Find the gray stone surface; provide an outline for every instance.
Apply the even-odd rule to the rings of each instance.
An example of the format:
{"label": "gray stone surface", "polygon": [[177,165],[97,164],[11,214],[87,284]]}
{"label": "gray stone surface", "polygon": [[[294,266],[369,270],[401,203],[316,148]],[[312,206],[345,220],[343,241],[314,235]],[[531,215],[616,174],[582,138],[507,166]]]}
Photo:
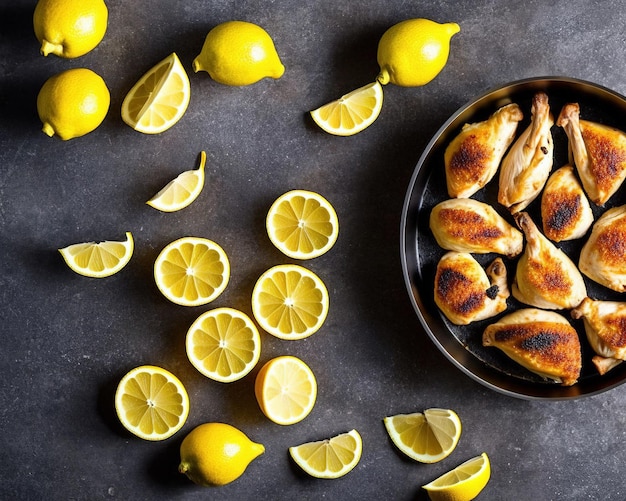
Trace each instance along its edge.
{"label": "gray stone surface", "polygon": [[[480,500],[625,500],[626,388],[574,401],[524,401],[500,395],[467,378],[443,357],[424,334],[407,297],[399,259],[399,226],[405,191],[418,158],[431,136],[456,109],[486,90],[517,79],[548,75],[576,76],[625,93],[624,2],[455,0],[399,2],[376,0],[346,2],[277,0],[262,2],[135,0],[109,1],[109,30],[97,50],[75,61],[40,56],[30,21],[35,1],[18,0],[0,5],[0,286],[2,334],[0,404],[0,498],[8,500],[151,500],[426,499],[419,486],[484,450],[492,459],[493,477]],[[233,306],[250,313],[250,295],[256,278],[272,265],[291,261],[271,246],[264,229],[264,215],[274,198],[292,188],[312,189],[325,195],[336,207],[342,225],[339,240],[329,254],[305,264],[322,277],[330,290],[331,309],[323,329],[309,339],[286,343],[264,333],[261,363],[279,354],[294,354],[306,360],[317,375],[320,391],[313,413],[300,424],[282,428],[265,419],[254,402],[253,374],[239,382],[220,385],[201,376],[185,358],[184,337],[189,324],[206,308],[183,308],[167,302],[153,285],[152,264],[162,246],[183,235],[205,236],[221,243],[231,258],[232,278],[227,290],[211,306]],[[390,25],[413,16],[460,23],[461,32],[454,37],[448,67],[427,87],[409,89],[387,86],[382,114],[372,127],[351,139],[328,136],[309,121],[305,112],[372,80],[377,75],[376,41]],[[147,443],[124,432],[115,415],[112,398],[118,381],[131,367],[149,362],[176,372],[188,389],[193,407],[183,431],[163,443]],[[190,69],[209,28],[228,19],[252,20],[268,29],[287,69],[283,78],[244,88],[225,87]],[[89,135],[65,143],[41,134],[35,106],[37,91],[48,77],[66,68],[87,66],[103,76],[112,92],[111,110],[102,126]],[[206,421],[231,422],[267,448],[236,483],[215,490],[196,487],[176,472],[180,440],[196,425]],[[157,137],[139,134],[122,123],[119,111],[125,93],[148,68],[175,50],[190,74],[192,96],[188,112],[175,127]],[[383,416],[437,406],[456,409],[465,427],[457,450],[440,464],[420,465],[403,458],[390,443],[382,423]],[[359,467],[341,480],[325,481],[308,478],[289,460],[287,447],[358,428],[365,443]],[[121,239],[127,230],[137,238],[135,255],[123,272],[104,280],[85,279],[68,271],[56,249],[83,240]],[[201,196],[191,207],[175,214],[161,214],[143,203],[174,175],[195,166],[199,150],[207,150],[207,184]]]}

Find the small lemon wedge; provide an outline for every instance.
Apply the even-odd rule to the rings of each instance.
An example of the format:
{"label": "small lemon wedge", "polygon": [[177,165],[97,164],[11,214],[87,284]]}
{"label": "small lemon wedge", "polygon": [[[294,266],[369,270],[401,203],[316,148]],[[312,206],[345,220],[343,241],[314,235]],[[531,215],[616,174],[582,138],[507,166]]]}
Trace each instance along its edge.
{"label": "small lemon wedge", "polygon": [[427,463],[433,463],[441,460],[448,456],[455,448],[459,440],[462,428],[460,419],[454,411],[447,409],[432,408],[426,410],[422,413],[401,414],[384,418],[384,423],[390,437],[398,449],[416,461]]}
{"label": "small lemon wedge", "polygon": [[383,94],[382,85],[376,81],[351,92],[338,99],[310,112],[311,116],[320,128],[331,134],[341,136],[349,136],[359,133],[371,125],[378,117],[381,111],[383,103]]}
{"label": "small lemon wedge", "polygon": [[137,131],[148,134],[158,134],[170,128],[179,121],[187,109],[190,99],[190,85],[188,76],[176,53],[173,53],[157,64],[141,77],[128,93],[122,103],[121,114],[123,121]]}
{"label": "small lemon wedge", "polygon": [[482,453],[481,455],[473,458],[463,463],[452,470],[442,475],[428,484],[423,486],[432,501],[470,501],[476,498],[488,483],[491,475],[490,462],[486,453]]}
{"label": "small lemon wedge", "polygon": [[189,329],[186,338],[186,350],[189,360],[200,373],[214,380],[227,383],[241,379],[255,367],[259,359],[261,350],[261,341],[257,327],[245,313],[232,308],[222,307],[205,312],[196,319]]}
{"label": "small lemon wedge", "polygon": [[362,439],[358,431],[354,429],[346,433],[341,434],[329,439],[301,444],[289,448],[290,455],[296,463],[307,473],[313,477],[331,479],[342,477],[354,469],[359,462],[362,454]]}
{"label": "small lemon wedge", "polygon": [[79,243],[68,246],[59,250],[67,265],[75,272],[81,275],[94,278],[102,278],[110,276],[121,270],[130,260],[132,256],[134,248],[134,242],[131,232],[126,232],[126,241],[113,241],[91,242]]}
{"label": "small lemon wedge", "polygon": [[203,150],[200,155],[200,166],[196,169],[183,172],[171,181],[149,200],[146,203],[152,207],[163,212],[174,212],[182,209],[190,205],[199,195],[204,187],[205,177],[204,171],[206,160],[206,154]]}

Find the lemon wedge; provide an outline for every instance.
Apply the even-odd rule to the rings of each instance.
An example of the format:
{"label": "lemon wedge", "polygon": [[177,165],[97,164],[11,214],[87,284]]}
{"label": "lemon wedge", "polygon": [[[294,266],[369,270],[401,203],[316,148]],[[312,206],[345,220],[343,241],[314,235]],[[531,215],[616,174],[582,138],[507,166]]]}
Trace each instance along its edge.
{"label": "lemon wedge", "polygon": [[253,314],[260,326],[269,333],[281,339],[293,340],[305,338],[317,332],[325,320],[329,307],[329,295],[326,287],[320,278],[310,270],[298,265],[287,264],[275,266],[266,271],[257,281],[253,290],[252,299],[252,306]]}
{"label": "lemon wedge", "polygon": [[179,121],[187,109],[190,99],[190,85],[188,76],[176,53],[173,53],[146,72],[130,90],[122,102],[121,115],[124,122],[137,131],[148,134],[158,134],[170,128]]}
{"label": "lemon wedge", "polygon": [[314,477],[329,479],[339,478],[353,470],[360,460],[362,453],[362,439],[359,433],[354,429],[346,433],[341,434],[329,439],[301,444],[289,448],[290,455],[293,459],[305,472]]}
{"label": "lemon wedge", "polygon": [[205,176],[204,171],[206,160],[206,154],[203,150],[200,154],[200,166],[196,169],[183,172],[161,189],[156,195],[146,202],[150,206],[163,212],[174,212],[182,209],[190,205],[200,194],[204,186]]}
{"label": "lemon wedge", "polygon": [[311,259],[323,255],[335,244],[339,231],[339,224],[336,212],[331,204],[318,193],[304,190],[292,190],[280,196],[270,207],[266,220],[266,226],[269,238],[276,247],[289,257],[304,260]]}
{"label": "lemon wedge", "polygon": [[189,328],[186,339],[186,352],[191,363],[204,375],[214,380],[222,382],[231,382],[241,379],[251,371],[258,362],[261,350],[261,343],[259,333],[254,323],[244,312],[230,308],[224,307],[208,311],[199,316]]}
{"label": "lemon wedge", "polygon": [[317,395],[317,383],[313,372],[305,362],[295,356],[279,356],[267,362],[258,373],[255,382],[255,395],[260,408],[265,415],[272,421],[281,425],[290,425],[302,421],[313,409]]}
{"label": "lemon wedge", "polygon": [[488,483],[491,475],[490,462],[486,453],[482,453],[481,455],[473,458],[463,463],[452,470],[442,475],[428,484],[423,486],[432,501],[470,501],[476,498]]}
{"label": "lemon wedge", "polygon": [[402,414],[383,418],[384,424],[393,443],[404,453],[416,461],[427,463],[433,463],[441,460],[448,456],[455,448],[459,440],[462,428],[460,419],[454,411],[446,409],[433,408],[426,410],[422,413]]}
{"label": "lemon wedge", "polygon": [[173,435],[185,424],[189,411],[189,400],[187,392],[180,380],[170,372],[157,366],[145,365],[133,369],[124,376],[118,385],[115,396],[115,407],[118,417],[125,428],[142,439],[153,441],[163,440]]}
{"label": "lemon wedge", "polygon": [[134,242],[131,232],[126,232],[126,241],[113,241],[89,242],[73,244],[59,250],[67,265],[75,272],[81,275],[94,278],[102,278],[110,276],[121,270],[130,260],[132,256],[134,248]]}
{"label": "lemon wedge", "polygon": [[197,237],[183,237],[169,244],[161,251],[154,264],[154,273],[156,285],[166,298],[177,304],[185,306],[197,306],[206,304],[217,298],[227,286],[230,276],[230,266],[228,258],[221,246],[210,240]]}
{"label": "lemon wedge", "polygon": [[341,136],[349,136],[359,133],[371,125],[378,117],[381,111],[383,103],[383,92],[382,85],[377,81],[357,89],[343,96],[339,99],[324,105],[317,109],[310,112],[311,116],[320,128],[331,134]]}

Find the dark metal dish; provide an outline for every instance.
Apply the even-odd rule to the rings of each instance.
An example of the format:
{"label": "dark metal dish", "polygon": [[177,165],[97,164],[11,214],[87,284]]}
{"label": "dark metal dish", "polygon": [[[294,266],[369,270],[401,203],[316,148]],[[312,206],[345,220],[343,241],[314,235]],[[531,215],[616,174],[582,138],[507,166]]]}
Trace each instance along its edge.
{"label": "dark metal dish", "polygon": [[[581,118],[606,124],[626,131],[626,97],[593,83],[570,78],[544,77],[517,81],[488,92],[463,107],[447,120],[427,145],[413,173],[405,199],[401,224],[401,257],[404,275],[410,298],[419,319],[428,335],[445,356],[464,373],[491,389],[515,397],[527,399],[567,399],[596,394],[626,382],[626,363],[621,364],[601,377],[591,362],[592,350],[587,342],[582,321],[571,320],[569,311],[561,311],[577,329],[583,349],[583,367],[579,380],[574,386],[566,387],[546,381],[512,361],[498,349],[482,346],[482,333],[485,327],[503,315],[525,306],[518,302],[511,296],[508,309],[497,317],[463,326],[457,326],[449,322],[436,306],[433,297],[435,269],[440,258],[446,251],[438,246],[429,228],[429,215],[433,206],[448,198],[443,159],[445,148],[465,124],[484,120],[498,108],[511,102],[519,104],[525,116],[518,128],[518,136],[530,122],[530,101],[536,92],[543,91],[548,95],[552,113],[556,119],[563,105],[569,102],[579,102],[581,109]],[[511,223],[515,225],[507,210],[497,203],[497,173],[493,180],[473,197],[490,204]],[[561,128],[554,126],[552,130],[555,145],[553,170],[568,162],[567,138]],[[585,277],[588,295],[595,299],[626,301],[623,295],[598,285]],[[626,204],[626,184],[602,208],[593,206],[596,220],[607,208]],[[580,251],[587,236],[579,240],[558,244],[576,264]],[[539,197],[527,209],[540,229]],[[510,278],[514,275],[517,259],[504,258]],[[496,255],[473,255],[484,266],[494,259]]]}

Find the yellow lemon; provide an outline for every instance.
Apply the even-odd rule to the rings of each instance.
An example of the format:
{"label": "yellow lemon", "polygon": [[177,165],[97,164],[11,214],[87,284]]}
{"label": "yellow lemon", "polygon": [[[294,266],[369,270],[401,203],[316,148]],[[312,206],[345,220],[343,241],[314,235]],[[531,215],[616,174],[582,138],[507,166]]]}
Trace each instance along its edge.
{"label": "yellow lemon", "polygon": [[64,140],[82,136],[94,130],[102,123],[109,109],[110,101],[110,93],[104,81],[98,74],[87,68],[76,68],[66,70],[51,77],[44,83],[37,97],[37,108],[40,119],[43,124],[43,132],[51,137],[55,135]]}
{"label": "yellow lemon", "polygon": [[214,485],[225,485],[235,480],[241,476],[252,461],[264,452],[264,446],[249,439],[243,432],[229,424],[213,422],[202,424],[192,430],[184,439],[180,447],[181,460],[178,469],[196,484],[205,486]]}
{"label": "yellow lemon", "polygon": [[84,55],[96,47],[104,37],[107,28],[108,10],[103,0],[39,0],[34,10],[33,19],[34,32],[41,45],[41,53],[45,56],[52,54],[66,58],[74,58]]}
{"label": "yellow lemon", "polygon": [[146,440],[154,441],[163,440],[173,435],[184,425],[189,413],[189,398],[185,388],[178,378],[168,371],[159,367],[147,365],[135,368],[126,374],[118,385],[115,396],[115,406],[118,417],[124,427],[137,436]]}
{"label": "yellow lemon", "polygon": [[261,342],[258,330],[250,318],[244,313],[232,308],[222,307],[205,312],[196,319],[189,329],[186,338],[186,352],[191,363],[204,375],[214,380],[222,382],[231,382],[241,379],[254,368],[259,359],[261,348]]}
{"label": "yellow lemon", "polygon": [[154,271],[156,285],[166,298],[177,304],[185,306],[197,306],[206,304],[214,300],[223,292],[227,285],[230,277],[230,266],[228,258],[221,246],[210,240],[197,237],[183,237],[167,245],[160,253],[155,262]]}
{"label": "yellow lemon", "polygon": [[347,474],[359,463],[362,453],[362,439],[359,433],[354,429],[349,432],[341,434],[332,438],[303,444],[289,448],[290,455],[296,463],[307,473],[313,477],[331,479],[338,478]]}
{"label": "yellow lemon", "polygon": [[132,256],[134,248],[134,242],[131,232],[126,232],[126,241],[113,241],[89,242],[73,244],[59,250],[67,265],[75,272],[81,275],[94,278],[102,278],[110,276],[121,270],[130,260]]}
{"label": "yellow lemon", "polygon": [[146,203],[152,207],[163,212],[172,212],[180,210],[190,205],[199,195],[203,189],[205,178],[204,170],[206,161],[206,154],[203,150],[200,155],[200,166],[196,169],[183,172],[170,182],[148,201]]}
{"label": "yellow lemon", "polygon": [[311,116],[317,125],[325,131],[331,134],[341,136],[350,136],[362,131],[371,125],[378,117],[382,109],[383,101],[383,92],[381,84],[377,81],[353,91],[310,112]]}
{"label": "yellow lemon", "polygon": [[384,418],[384,423],[390,437],[395,445],[404,453],[415,460],[426,463],[433,463],[441,460],[448,456],[455,448],[460,437],[462,428],[460,419],[453,410],[433,408],[425,410],[423,413],[401,414]]}
{"label": "yellow lemon", "polygon": [[432,501],[470,501],[476,498],[488,483],[491,475],[490,462],[486,453],[482,453],[481,455],[473,458],[463,463],[452,470],[442,475],[428,484],[423,486]]}
{"label": "yellow lemon", "polygon": [[279,356],[267,362],[258,373],[255,382],[255,395],[260,408],[265,415],[272,421],[281,425],[290,425],[302,421],[313,409],[317,395],[317,384],[315,376],[309,366],[299,358],[292,356]]}
{"label": "yellow lemon", "polygon": [[304,190],[292,190],[280,196],[270,207],[266,220],[266,226],[269,237],[273,244],[286,255],[295,259],[310,259],[320,256],[328,251],[334,244],[338,236],[339,230],[338,218],[334,209],[330,203],[318,193]]}
{"label": "yellow lemon", "polygon": [[318,276],[306,268],[296,265],[286,264],[275,266],[266,271],[256,282],[252,295],[252,308],[254,316],[261,327],[269,333],[281,339],[293,340],[305,338],[317,332],[325,321],[329,307],[329,295],[326,286]]}
{"label": "yellow lemon", "polygon": [[188,76],[176,53],[172,53],[154,66],[143,75],[129,91],[122,102],[121,115],[124,122],[135,130],[147,134],[157,134],[169,129],[180,120],[186,111],[190,100],[190,85]]}
{"label": "yellow lemon", "polygon": [[201,52],[193,61],[194,72],[203,71],[208,72],[211,78],[220,83],[233,86],[243,86],[253,84],[266,77],[277,79],[283,75],[285,69],[279,57],[271,37],[263,28],[255,24],[243,21],[230,21],[218,25],[209,31],[205,39]]}
{"label": "yellow lemon", "polygon": [[386,31],[379,40],[377,58],[380,69],[378,79],[383,85],[389,83],[405,87],[422,86],[434,79],[441,71],[447,62],[449,54],[450,40],[452,36],[460,31],[459,25],[455,23],[440,24],[431,20],[418,18],[403,21],[393,26]]}

